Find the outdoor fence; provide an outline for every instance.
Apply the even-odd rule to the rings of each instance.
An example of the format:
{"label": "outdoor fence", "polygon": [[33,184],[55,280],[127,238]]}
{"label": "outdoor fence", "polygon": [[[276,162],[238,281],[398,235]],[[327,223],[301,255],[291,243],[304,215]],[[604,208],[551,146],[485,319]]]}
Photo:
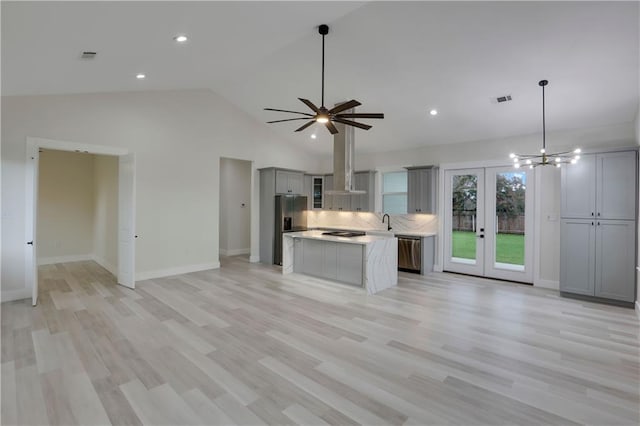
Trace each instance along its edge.
{"label": "outdoor fence", "polygon": [[[519,215],[517,216],[496,216],[498,233],[518,234],[523,235],[524,233],[525,215]],[[476,215],[473,213],[459,213],[455,212],[452,217],[452,229],[455,231],[467,231],[476,232]]]}

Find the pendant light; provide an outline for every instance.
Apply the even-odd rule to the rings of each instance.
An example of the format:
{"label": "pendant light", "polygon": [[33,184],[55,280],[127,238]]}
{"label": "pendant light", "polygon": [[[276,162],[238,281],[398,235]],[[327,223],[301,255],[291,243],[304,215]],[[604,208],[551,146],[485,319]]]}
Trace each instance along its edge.
{"label": "pendant light", "polygon": [[562,164],[575,164],[580,158],[580,148],[570,151],[555,153],[548,153],[546,150],[546,134],[545,111],[545,88],[548,84],[548,80],[542,80],[538,83],[542,90],[542,122],[543,126],[542,141],[542,147],[539,154],[519,154],[511,153],[510,156],[516,169],[522,166],[527,166],[532,169],[539,166],[553,165],[560,168]]}

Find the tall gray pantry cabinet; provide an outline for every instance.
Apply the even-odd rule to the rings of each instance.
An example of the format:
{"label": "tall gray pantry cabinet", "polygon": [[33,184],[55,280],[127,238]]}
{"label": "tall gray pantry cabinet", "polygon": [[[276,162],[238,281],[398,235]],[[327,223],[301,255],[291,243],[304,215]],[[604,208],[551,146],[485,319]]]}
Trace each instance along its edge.
{"label": "tall gray pantry cabinet", "polygon": [[560,292],[567,294],[574,294],[631,303],[635,302],[637,217],[638,195],[638,154],[636,150],[584,154],[577,164],[564,166],[561,173],[561,213]]}

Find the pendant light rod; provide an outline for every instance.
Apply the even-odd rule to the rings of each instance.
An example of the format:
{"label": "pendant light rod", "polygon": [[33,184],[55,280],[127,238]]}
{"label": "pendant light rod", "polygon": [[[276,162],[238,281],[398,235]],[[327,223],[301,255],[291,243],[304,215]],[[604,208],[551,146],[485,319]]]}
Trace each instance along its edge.
{"label": "pendant light rod", "polygon": [[324,107],[324,85],[325,63],[325,36],[329,33],[329,29],[328,25],[323,24],[319,26],[319,32],[322,36],[322,75],[321,92],[322,90],[321,97],[321,107]]}
{"label": "pendant light rod", "polygon": [[547,151],[546,150],[546,132],[545,111],[545,86],[549,84],[547,80],[541,80],[538,85],[542,87],[542,113],[543,135],[543,150]]}

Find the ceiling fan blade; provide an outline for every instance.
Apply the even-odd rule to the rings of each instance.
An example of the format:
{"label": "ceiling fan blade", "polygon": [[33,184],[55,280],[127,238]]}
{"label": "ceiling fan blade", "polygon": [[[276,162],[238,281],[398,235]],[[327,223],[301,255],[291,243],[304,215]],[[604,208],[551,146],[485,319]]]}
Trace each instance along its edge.
{"label": "ceiling fan blade", "polygon": [[360,128],[365,130],[369,130],[372,126],[356,122],[335,117],[331,119],[336,122]]}
{"label": "ceiling fan blade", "polygon": [[316,122],[315,120],[312,120],[306,123],[302,126],[295,130],[295,132],[298,132],[303,130],[310,126]]}
{"label": "ceiling fan blade", "polygon": [[328,121],[325,125],[332,135],[339,133],[338,129],[335,126],[331,121]]}
{"label": "ceiling fan blade", "polygon": [[273,123],[284,122],[288,121],[303,120],[308,120],[308,118],[306,117],[301,117],[303,118],[298,118],[284,119],[280,120],[270,121],[267,122],[268,124]]}
{"label": "ceiling fan blade", "polygon": [[319,112],[319,108],[315,106],[312,102],[306,99],[301,98],[297,98],[301,101],[306,105],[312,110],[317,113]]}
{"label": "ceiling fan blade", "polygon": [[379,119],[383,119],[385,114],[381,113],[345,113],[343,114],[336,114],[335,116],[339,118],[362,118]]}
{"label": "ceiling fan blade", "polygon": [[344,103],[337,106],[336,106],[330,110],[329,111],[330,114],[336,114],[342,111],[344,111],[361,105],[361,103],[355,100],[351,100],[349,101]]}
{"label": "ceiling fan blade", "polygon": [[269,108],[264,108],[264,110],[270,111],[285,112],[290,113],[299,114],[312,117],[314,115],[310,114],[301,112],[285,110]]}

